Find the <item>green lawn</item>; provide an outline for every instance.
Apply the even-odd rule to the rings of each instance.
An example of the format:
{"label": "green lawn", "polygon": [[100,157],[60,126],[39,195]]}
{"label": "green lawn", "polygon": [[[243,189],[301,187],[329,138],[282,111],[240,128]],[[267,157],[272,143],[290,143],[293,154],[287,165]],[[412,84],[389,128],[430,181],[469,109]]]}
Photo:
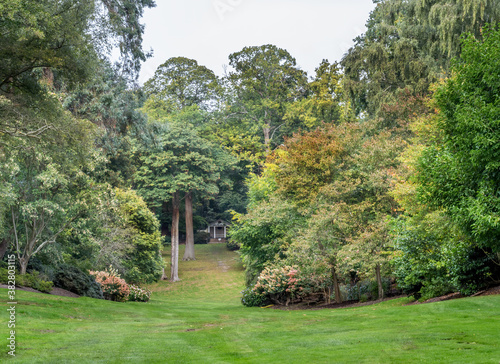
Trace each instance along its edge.
{"label": "green lawn", "polygon": [[[223,244],[196,245],[197,262],[180,262],[181,283],[160,282],[149,287],[155,291],[149,303],[120,303],[84,298],[76,299],[17,291],[18,304],[16,322],[17,356],[12,362],[31,363],[291,363],[500,363],[500,296],[469,298],[430,304],[404,306],[406,299],[387,301],[376,305],[346,309],[307,311],[286,311],[244,307],[239,303],[240,292],[243,288],[243,270],[234,252],[228,252]],[[6,343],[8,334],[6,310],[2,310],[2,332]],[[7,290],[0,289],[2,302],[7,302]],[[0,359],[8,359],[7,348],[4,344]]]}

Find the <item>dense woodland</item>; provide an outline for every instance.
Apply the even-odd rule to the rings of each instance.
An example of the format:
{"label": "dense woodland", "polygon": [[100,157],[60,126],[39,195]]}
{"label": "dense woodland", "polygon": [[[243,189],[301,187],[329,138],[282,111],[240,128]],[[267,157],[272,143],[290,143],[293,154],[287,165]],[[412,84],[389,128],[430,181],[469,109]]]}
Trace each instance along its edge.
{"label": "dense woodland", "polygon": [[[195,244],[207,241],[201,230],[216,218],[231,221],[229,248],[237,249],[246,269],[246,289],[242,301],[247,306],[315,300],[319,301],[366,300],[401,291],[421,299],[458,291],[466,296],[500,282],[500,2],[493,0],[377,0],[364,32],[339,62],[322,61],[312,76],[303,71],[289,52],[274,45],[250,46],[228,56],[228,71],[222,78],[196,61],[180,56],[166,60],[143,86],[136,84],[141,63],[151,55],[142,48],[143,25],[139,22],[145,8],[154,7],[154,0],[66,0],[62,1],[6,0],[0,6],[0,253],[4,261],[14,253],[20,274],[34,274],[69,289],[64,276],[86,277],[79,292],[94,296],[89,271],[110,270],[133,284],[157,282],[165,274],[173,283],[179,279],[178,259],[195,260]],[[120,62],[110,62],[111,50],[120,49]],[[164,263],[162,250],[171,249],[172,261]],[[185,255],[179,258],[179,242],[186,243]]]}

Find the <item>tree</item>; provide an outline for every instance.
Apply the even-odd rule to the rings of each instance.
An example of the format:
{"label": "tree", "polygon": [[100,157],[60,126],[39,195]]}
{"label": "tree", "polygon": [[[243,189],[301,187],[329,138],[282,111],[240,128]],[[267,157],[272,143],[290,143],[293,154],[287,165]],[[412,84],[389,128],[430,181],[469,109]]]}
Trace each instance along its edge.
{"label": "tree", "polygon": [[0,8],[0,62],[3,66],[0,70],[0,92],[8,92],[12,88],[33,89],[36,85],[36,77],[33,71],[43,69],[51,72],[56,70],[70,81],[83,80],[89,76],[97,60],[106,56],[116,40],[122,56],[124,70],[130,74],[137,74],[140,68],[140,63],[146,59],[147,55],[142,49],[142,35],[145,28],[138,22],[145,8],[154,6],[154,0],[129,0],[120,2],[115,0],[89,1],[77,1],[73,0],[57,1],[44,0],[40,1],[30,0],[24,1],[8,0],[3,2]]}
{"label": "tree", "polygon": [[261,271],[267,266],[284,257],[289,246],[298,230],[303,224],[302,217],[294,204],[282,198],[276,192],[277,187],[275,174],[277,165],[269,160],[260,176],[253,174],[249,180],[248,193],[249,199],[248,212],[244,214],[233,211],[233,223],[230,228],[229,232],[231,240],[236,241],[240,246],[240,252],[245,269],[247,286],[253,285]]}
{"label": "tree", "polygon": [[[292,102],[287,105],[286,112],[284,118],[291,126],[285,129],[291,129],[291,132],[295,132],[298,124],[303,130],[310,130],[320,126],[323,123],[342,122],[352,119],[352,112],[348,101],[346,100],[343,89],[343,79],[340,68],[338,63],[330,63],[324,59],[316,69],[314,78],[307,84],[306,93],[304,97]],[[291,124],[296,119],[296,124]]]}
{"label": "tree", "polygon": [[437,125],[443,136],[443,145],[432,145],[425,149],[420,158],[417,171],[417,179],[420,184],[419,196],[432,207],[443,207],[452,219],[458,223],[480,247],[494,253],[500,252],[498,241],[500,241],[500,199],[499,195],[500,187],[500,135],[499,131],[500,117],[500,89],[497,81],[500,76],[500,68],[498,62],[500,54],[500,31],[494,27],[484,27],[482,42],[471,35],[464,39],[461,57],[453,65],[454,75],[437,90],[435,96],[436,104],[439,109]]}
{"label": "tree", "polygon": [[[336,126],[331,124],[303,134],[296,134],[293,138],[289,139],[283,148],[285,152],[277,162],[279,168],[276,174],[279,190],[300,206],[302,210],[308,217],[307,222],[296,239],[296,246],[300,249],[306,248],[311,254],[323,256],[331,271],[331,279],[334,289],[336,302],[340,303],[342,299],[340,294],[338,253],[350,234],[348,228],[354,230],[359,224],[359,220],[355,220],[353,226],[345,221],[346,214],[351,197],[351,186],[347,186],[341,181],[344,174],[348,174],[352,164],[352,156],[360,146],[360,131],[358,126],[347,124]],[[296,248],[293,244],[291,249]]]}
{"label": "tree", "polygon": [[[193,127],[196,123],[197,129],[203,129],[203,125],[206,121],[206,111],[214,107],[220,90],[218,79],[213,72],[204,66],[198,65],[197,61],[183,57],[174,57],[159,66],[154,76],[145,83],[144,88],[148,98],[143,109],[149,116],[159,121],[175,122],[186,127]],[[194,245],[193,216],[193,189],[185,190],[186,248],[183,260],[195,260]],[[174,218],[178,212],[174,207]]]}
{"label": "tree", "polygon": [[202,109],[207,110],[216,103],[217,95],[220,90],[218,79],[213,72],[204,66],[198,64],[196,60],[190,59],[183,57],[175,57],[168,60],[157,68],[153,77],[144,84],[144,89],[148,97],[147,107],[151,109],[162,110],[167,114],[171,112],[182,110],[190,106],[195,105]]}
{"label": "tree", "polygon": [[227,155],[215,145],[200,137],[193,128],[174,122],[170,124],[158,124],[156,147],[152,150],[143,150],[140,157],[142,165],[136,173],[134,179],[140,194],[154,207],[161,207],[164,202],[172,201],[173,210],[172,227],[172,252],[171,281],[178,281],[178,230],[180,194],[189,194],[193,191],[197,191],[202,196],[214,196],[218,191],[217,183],[220,179],[221,170],[227,167],[230,163]]}
{"label": "tree", "polygon": [[490,0],[478,1],[435,0],[431,1],[417,1],[388,0],[378,2],[367,23],[367,32],[355,39],[355,44],[342,59],[346,79],[345,86],[356,114],[366,112],[372,116],[380,116],[380,110],[385,105],[394,103],[402,94],[409,93],[413,96],[425,96],[428,92],[429,86],[448,72],[451,58],[458,56],[461,48],[459,40],[462,32],[471,32],[480,37],[480,28],[487,22],[497,22],[500,18],[500,7],[497,1]]}
{"label": "tree", "polygon": [[99,177],[101,181],[106,181],[114,186],[123,187],[130,187],[133,174],[136,168],[133,152],[137,144],[146,143],[148,138],[146,125],[148,116],[140,110],[144,102],[144,93],[140,90],[130,88],[127,83],[127,79],[119,74],[119,70],[103,61],[94,71],[92,78],[84,85],[80,85],[72,89],[61,83],[58,91],[63,99],[63,105],[77,117],[87,119],[99,127],[100,133],[95,143],[97,148],[101,148],[107,157],[107,163],[101,167],[102,171]]}
{"label": "tree", "polygon": [[103,164],[102,153],[93,148],[98,133],[93,125],[64,111],[60,101],[67,95],[60,92],[70,92],[87,81],[117,41],[123,58],[122,71],[133,80],[146,56],[141,47],[143,28],[138,22],[144,8],[155,5],[152,0],[54,1],[29,1],[7,0],[0,4],[0,93],[0,154],[1,170],[0,185],[7,195],[0,205],[7,226],[2,226],[2,251],[8,248],[8,242],[13,242],[23,273],[31,259],[52,247],[54,252],[60,248],[59,242],[68,234],[68,229],[76,229],[92,207],[96,214],[100,214],[102,186],[93,179],[99,175],[98,170]]}
{"label": "tree", "polygon": [[[303,134],[296,134],[285,142],[284,146],[276,150],[269,157],[262,177],[253,179],[250,189],[250,198],[249,211],[245,216],[236,215],[237,223],[231,230],[231,237],[240,243],[247,274],[247,284],[251,283],[264,267],[286,260],[288,256],[298,257],[304,254],[317,257],[322,261],[317,268],[323,271],[325,263],[329,268],[336,293],[336,299],[341,302],[336,257],[344,238],[339,233],[339,225],[335,223],[337,214],[346,203],[331,205],[332,200],[325,199],[325,194],[320,195],[325,188],[341,178],[342,174],[349,170],[350,162],[350,154],[356,151],[360,143],[359,126],[344,124],[337,126],[329,124]],[[302,261],[295,259],[292,263],[301,266],[311,261],[306,259]]]}
{"label": "tree", "polygon": [[300,134],[296,133],[293,137],[286,140],[286,144],[280,148],[275,162],[279,167],[275,172],[278,189],[283,195],[294,200],[300,206],[307,208],[316,198],[321,188],[335,180],[347,167],[342,161],[355,151],[359,141],[359,129],[356,125],[344,124],[337,126],[330,124],[325,124],[312,131]]}
{"label": "tree", "polygon": [[[275,199],[294,207],[300,219],[293,220],[302,224],[298,229],[287,229],[296,233],[293,237],[286,235],[291,242],[281,254],[296,257],[306,253],[319,258],[323,263],[316,266],[321,271],[327,263],[337,302],[341,302],[340,291],[340,278],[349,276],[357,278],[375,276],[379,285],[379,296],[383,297],[381,273],[389,258],[388,233],[385,219],[397,213],[397,204],[388,193],[392,185],[392,171],[398,164],[397,157],[405,145],[399,136],[388,131],[378,132],[378,122],[366,122],[361,125],[356,123],[330,124],[302,134],[297,133],[272,155],[273,167],[271,176],[276,188],[269,194]],[[253,230],[247,230],[247,240],[257,238],[258,245],[268,246],[266,238],[259,235]],[[249,214],[250,219],[254,213],[261,215],[270,208],[262,203]],[[301,266],[307,262],[296,258],[292,263]],[[272,231],[282,224],[274,222],[275,226],[268,227]],[[264,172],[270,173],[268,164]]]}
{"label": "tree", "polygon": [[[402,157],[403,167],[398,171],[399,179],[393,194],[406,213],[397,220],[392,229],[397,251],[394,261],[395,271],[400,285],[410,293],[429,297],[445,293],[449,290],[458,290],[463,294],[471,294],[498,280],[498,239],[495,219],[498,215],[498,202],[494,193],[496,178],[494,171],[498,169],[498,136],[495,132],[498,116],[494,106],[497,102],[498,87],[493,80],[499,72],[494,60],[498,51],[498,36],[492,28],[483,31],[484,42],[469,36],[464,42],[461,59],[455,61],[451,78],[435,86],[437,90],[428,105],[436,112],[418,118],[410,124],[414,136]],[[493,187],[490,193],[483,190],[484,186]],[[483,193],[489,193],[487,200],[483,197]]]}
{"label": "tree", "polygon": [[231,100],[227,118],[236,122],[248,124],[251,132],[262,132],[264,147],[269,151],[272,138],[279,135],[279,129],[284,123],[285,106],[289,102],[296,100],[302,96],[305,91],[306,79],[305,73],[297,68],[295,59],[285,50],[272,45],[264,45],[259,47],[246,47],[239,52],[234,53],[229,56],[229,64],[233,69],[228,76],[228,81],[230,85]]}
{"label": "tree", "polygon": [[7,198],[5,210],[9,216],[4,220],[8,224],[5,230],[9,241],[13,242],[13,249],[18,256],[22,274],[26,273],[27,266],[31,258],[36,255],[49,244],[54,244],[60,235],[72,225],[93,203],[95,195],[88,172],[94,168],[98,160],[92,154],[93,126],[86,121],[76,119],[62,109],[56,98],[52,96],[25,109],[18,106],[15,110],[23,117],[46,120],[53,126],[45,131],[44,138],[31,138],[13,141],[7,138],[13,147],[4,150],[1,156],[4,167],[0,176],[1,184],[7,188],[6,193]]}
{"label": "tree", "polygon": [[119,210],[125,219],[126,239],[130,241],[130,248],[122,258],[126,272],[124,276],[128,282],[137,283],[151,283],[159,280],[162,274],[162,269],[164,265],[162,257],[162,247],[158,221],[155,216],[149,209],[143,199],[132,190],[124,190],[116,189],[116,196],[119,203]]}

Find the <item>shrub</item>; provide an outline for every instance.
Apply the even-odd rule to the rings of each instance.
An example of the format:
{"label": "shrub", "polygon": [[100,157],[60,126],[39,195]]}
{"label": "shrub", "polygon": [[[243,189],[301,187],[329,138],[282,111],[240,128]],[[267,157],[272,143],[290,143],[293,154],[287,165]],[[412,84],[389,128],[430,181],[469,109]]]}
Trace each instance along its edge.
{"label": "shrub", "polygon": [[420,297],[420,301],[424,301],[429,299],[435,297],[441,296],[454,291],[454,287],[451,285],[447,279],[441,279],[441,276],[436,278],[432,278],[424,283],[423,287],[420,289],[419,293]]}
{"label": "shrub", "polygon": [[482,249],[475,247],[462,247],[461,251],[453,256],[448,262],[450,269],[450,275],[462,295],[468,296],[488,287],[488,284],[497,280],[500,276],[499,266],[489,257],[486,249]]}
{"label": "shrub", "polygon": [[247,288],[241,292],[242,296],[241,300],[242,304],[248,307],[261,307],[266,305],[270,303],[271,301],[266,297],[261,295],[254,291],[252,287]]}
{"label": "shrub", "polygon": [[66,264],[64,264],[59,266],[54,276],[54,283],[56,287],[62,288],[79,295],[99,299],[103,299],[103,293],[100,285],[93,276],[90,275],[76,267]]}
{"label": "shrub", "polygon": [[235,251],[240,249],[240,245],[236,242],[230,239],[229,239],[226,244],[227,248],[231,251]]}
{"label": "shrub", "polygon": [[138,287],[138,286],[133,285],[129,285],[129,288],[130,292],[128,298],[129,301],[146,302],[150,301],[150,297],[152,292],[150,290]]}
{"label": "shrub", "polygon": [[261,273],[252,289],[255,294],[267,300],[280,304],[287,304],[294,301],[301,300],[305,297],[318,293],[325,294],[325,282],[323,278],[315,274],[303,274],[298,268],[290,266],[285,266],[281,267],[269,267],[264,269]]}
{"label": "shrub", "polygon": [[[31,272],[36,271],[40,272],[41,276],[46,277],[43,279],[50,281],[54,281],[55,275],[58,266],[54,266],[52,262],[45,262],[37,256],[31,258],[28,264],[27,271],[31,273]],[[44,252],[46,257],[48,255],[48,251]]]}
{"label": "shrub", "polygon": [[102,291],[105,299],[113,301],[117,301],[122,302],[127,300],[129,295],[130,291],[128,284],[119,276],[117,272],[110,267],[107,271],[90,271],[90,274],[95,277],[96,281],[101,284]]}
{"label": "shrub", "polygon": [[116,197],[119,203],[120,214],[124,220],[126,228],[124,240],[127,241],[129,248],[119,257],[120,271],[123,272],[123,278],[132,283],[150,283],[158,281],[161,277],[164,266],[164,262],[161,252],[163,250],[161,233],[159,229],[160,225],[155,215],[150,211],[145,202],[134,190],[127,190],[115,189]]}
{"label": "shrub", "polygon": [[198,231],[194,233],[194,243],[197,244],[206,244],[208,243],[210,239],[210,235],[208,232],[202,231]]}
{"label": "shrub", "polygon": [[368,301],[369,299],[368,295],[366,294],[361,294],[359,298],[359,302],[363,303]]}
{"label": "shrub", "polygon": [[49,293],[52,291],[54,285],[52,281],[47,281],[42,278],[37,270],[23,275],[16,275],[16,284],[26,287],[30,287],[37,290],[42,292]]}
{"label": "shrub", "polygon": [[354,285],[350,285],[346,286],[346,294],[347,295],[343,296],[348,301],[360,300],[360,295],[361,297],[360,290],[360,284],[358,283]]}
{"label": "shrub", "polygon": [[[350,301],[354,301],[358,300],[362,302],[373,300],[378,298],[378,285],[376,280],[371,280],[367,279],[352,285],[341,286],[341,290],[346,300]],[[391,279],[383,277],[382,280],[382,284],[384,292],[384,296],[391,296]]]}
{"label": "shrub", "polygon": [[[0,283],[4,284],[8,284],[9,278],[9,272],[7,267],[3,268],[4,267],[0,268]],[[16,277],[18,273],[18,272],[16,269]]]}
{"label": "shrub", "polygon": [[[34,271],[30,273],[26,273],[25,275],[20,275],[16,269],[15,281],[17,286],[27,287],[35,289],[41,292],[48,293],[52,292],[53,286],[53,282],[48,280],[42,275],[38,271]],[[0,282],[7,285],[9,281],[8,276],[9,276],[7,268],[0,268]]]}
{"label": "shrub", "polygon": [[[452,281],[447,266],[446,261],[449,257],[446,248],[447,243],[443,243],[441,237],[433,235],[433,231],[425,232],[415,231],[408,228],[403,221],[394,226],[398,229],[395,242],[396,252],[391,262],[394,268],[393,273],[396,278],[398,286],[406,295],[413,295],[415,299],[419,299],[422,295],[422,293],[429,294],[429,288],[434,284],[431,282],[440,282],[439,285],[445,284],[452,286]],[[422,292],[423,286],[427,286],[427,292]],[[457,245],[453,243],[450,245]]]}
{"label": "shrub", "polygon": [[277,303],[282,304],[289,299],[293,299],[293,295],[298,296],[300,291],[304,288],[296,286],[297,280],[296,275],[298,271],[294,268],[289,266],[278,268],[265,268],[258,277],[257,282],[253,288],[254,292],[264,298],[268,298]]}

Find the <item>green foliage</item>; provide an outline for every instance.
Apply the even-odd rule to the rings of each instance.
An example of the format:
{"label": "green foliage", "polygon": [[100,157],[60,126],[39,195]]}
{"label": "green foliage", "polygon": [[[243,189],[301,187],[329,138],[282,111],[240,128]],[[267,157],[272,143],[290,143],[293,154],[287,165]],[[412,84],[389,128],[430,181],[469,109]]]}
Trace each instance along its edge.
{"label": "green foliage", "polygon": [[498,85],[492,80],[498,72],[498,31],[488,27],[483,30],[483,42],[469,36],[464,39],[461,59],[454,61],[452,78],[440,84],[430,105],[437,113],[421,117],[412,123],[411,128],[415,135],[409,147],[402,156],[404,170],[399,172],[402,182],[397,184],[393,194],[407,212],[402,229],[396,229],[396,250],[401,249],[394,260],[399,285],[407,291],[426,298],[453,290],[459,290],[462,294],[469,295],[498,280],[498,211],[499,201],[496,195],[499,188],[496,173],[498,169],[498,136],[495,130],[499,118],[498,99]]}
{"label": "green foliage", "polygon": [[252,208],[260,203],[260,202],[267,201],[274,195],[278,187],[275,174],[277,169],[277,165],[271,162],[272,163],[264,163],[263,170],[260,175],[254,174],[250,174],[250,175],[247,181],[248,189],[248,208]]}
{"label": "green foliage", "polygon": [[[33,288],[40,292],[49,293],[51,292],[54,286],[53,282],[46,280],[46,278],[37,271],[33,271],[22,275],[16,271],[16,286]],[[8,283],[7,274],[7,269],[0,268],[0,276],[1,282],[6,284]]]}
{"label": "green foliage", "polygon": [[236,242],[231,239],[229,239],[226,244],[227,249],[231,251],[236,251],[240,249],[240,245]]}
{"label": "green foliage", "polygon": [[[311,80],[307,86],[307,95],[303,98],[297,100],[286,105],[286,112],[284,118],[289,125],[284,126],[283,134],[289,135],[297,130],[297,123],[303,131],[318,127],[323,123],[340,122],[349,120],[351,112],[348,102],[345,102],[345,96],[343,90],[343,79],[340,70],[340,66],[336,63],[330,64],[327,60],[323,60],[319,66],[315,69],[315,77]],[[294,125],[292,120],[296,120]]]}
{"label": "green foliage", "polygon": [[[397,156],[405,145],[398,135],[387,131],[379,132],[376,122],[363,124],[347,123],[336,125],[327,123],[313,131],[295,135],[269,157],[261,176],[252,177],[249,182],[249,213],[243,216],[236,214],[237,221],[231,230],[231,238],[241,244],[241,253],[247,272],[247,284],[252,284],[256,276],[266,263],[294,256],[294,264],[302,269],[309,265],[326,276],[337,274],[370,277],[375,274],[375,268],[387,262],[390,249],[388,242],[385,218],[396,213],[396,203],[389,193],[393,170],[398,165]],[[305,256],[318,256],[318,263],[311,263]]]}
{"label": "green foliage", "polygon": [[470,0],[464,1],[444,0],[428,1],[412,0],[408,1],[397,0],[377,1],[378,2],[367,23],[367,32],[356,38],[354,47],[349,50],[341,62],[346,74],[345,86],[357,114],[367,112],[372,116],[379,116],[384,105],[391,105],[402,95],[408,93],[414,96],[425,95],[428,91],[430,84],[448,72],[451,59],[459,55],[461,50],[460,37],[463,32],[471,32],[480,38],[482,26],[486,23],[497,23],[500,19],[500,7],[497,1],[492,0],[476,1]]}
{"label": "green foliage", "polygon": [[495,252],[499,251],[500,227],[500,180],[498,172],[500,167],[500,134],[499,130],[500,116],[500,89],[497,81],[500,76],[500,68],[497,61],[500,56],[500,31],[490,27],[483,30],[484,41],[478,41],[470,35],[464,40],[462,56],[453,66],[454,76],[436,91],[436,103],[440,110],[437,127],[443,132],[444,145],[431,145],[426,149],[419,160],[417,180],[420,184],[419,195],[423,201],[434,207],[444,207],[449,215],[475,240],[480,247],[490,248]]}
{"label": "green foliage", "polygon": [[255,291],[254,292],[253,287],[249,287],[247,288],[240,293],[242,293],[241,302],[244,306],[249,307],[262,307],[268,305],[271,301],[266,297],[259,294]]}
{"label": "green foliage", "polygon": [[30,273],[25,275],[20,275],[16,276],[16,284],[26,287],[30,287],[34,289],[38,290],[42,292],[49,293],[52,291],[54,284],[53,282],[44,280],[36,270]]}
{"label": "green foliage", "polygon": [[137,195],[135,191],[129,190],[116,189],[115,192],[120,206],[120,210],[126,218],[128,224],[132,227],[145,234],[153,234],[158,231],[159,226],[156,217],[148,208],[146,204],[141,197]]}
{"label": "green foliage", "polygon": [[491,253],[472,246],[458,246],[456,254],[449,256],[449,266],[450,274],[456,286],[462,295],[471,295],[481,290],[486,288],[497,280],[500,275],[500,270],[498,265],[495,261],[495,257]]}
{"label": "green foliage", "polygon": [[120,257],[122,261],[121,263],[125,270],[124,276],[127,281],[135,283],[143,282],[150,283],[157,281],[161,276],[164,265],[163,259],[161,253],[163,248],[159,228],[159,223],[155,216],[148,208],[143,199],[132,190],[124,190],[116,189],[116,195],[119,205],[119,210],[125,220],[126,230],[126,235],[124,238],[128,240],[129,246],[124,256]]}
{"label": "green foliage", "polygon": [[408,294],[414,296],[417,300],[424,294],[426,299],[432,292],[441,293],[441,287],[447,287],[447,293],[455,288],[452,283],[452,279],[449,276],[449,272],[444,263],[446,253],[443,249],[442,245],[442,241],[439,237],[433,236],[428,232],[419,233],[414,231],[408,230],[403,222],[399,222],[395,227],[395,251],[394,256],[391,262],[394,268],[394,274],[398,283],[398,287]]}
{"label": "green foliage", "polygon": [[39,119],[46,118],[45,123],[49,125],[43,132],[43,138],[14,138],[10,135],[4,136],[9,146],[0,157],[0,184],[6,187],[5,212],[9,217],[6,221],[6,237],[13,242],[13,249],[17,253],[23,274],[29,260],[49,244],[54,244],[62,234],[70,228],[92,208],[96,209],[99,205],[98,192],[100,186],[95,184],[90,175],[99,163],[99,157],[92,147],[93,127],[86,121],[73,118],[68,112],[63,110],[55,95],[37,99],[32,107],[41,106],[37,111],[31,111],[22,105],[8,110],[30,119],[34,113]]}
{"label": "green foliage", "polygon": [[423,285],[417,294],[413,294],[414,298],[418,299],[421,301],[425,301],[432,298],[442,296],[451,292],[455,291],[455,286],[450,283],[448,277],[436,276],[424,281],[423,280]]}
{"label": "green foliage", "polygon": [[155,0],[101,0],[104,7],[108,12],[102,20],[103,24],[107,25],[107,29],[99,29],[99,36],[109,41],[112,39],[116,41],[121,55],[121,63],[125,72],[131,75],[138,75],[141,65],[152,54],[145,52],[142,48],[142,38],[144,31],[144,25],[140,23],[140,19],[143,15],[144,9],[155,7]]}
{"label": "green foliage", "polygon": [[207,244],[210,239],[210,234],[204,231],[196,231],[194,234],[194,243],[197,244]]}
{"label": "green foliage", "polygon": [[420,217],[406,218],[394,223],[392,227],[395,243],[395,251],[392,263],[399,288],[418,299],[426,299],[458,290],[464,295],[470,295],[486,287],[499,273],[498,267],[495,263],[493,253],[478,249],[463,233],[444,212],[431,212]]}
{"label": "green foliage", "polygon": [[140,155],[141,166],[137,171],[134,178],[139,192],[151,206],[161,206],[163,202],[169,201],[173,193],[181,192],[197,191],[206,197],[214,196],[219,190],[217,184],[221,177],[221,171],[231,164],[230,158],[214,144],[199,136],[195,130],[184,125],[173,123],[168,125],[158,126],[159,137],[157,143],[157,147],[153,150],[144,150]]}
{"label": "green foliage", "polygon": [[0,8],[0,62],[2,66],[0,73],[0,90],[5,91],[10,87],[25,89],[34,89],[41,73],[33,72],[42,68],[46,71],[55,70],[71,82],[85,80],[91,73],[99,58],[106,56],[117,41],[122,58],[122,65],[129,74],[137,73],[140,68],[140,62],[146,60],[146,55],[142,49],[142,36],[144,28],[139,22],[143,9],[154,6],[154,0],[129,0],[122,2],[113,0],[91,1],[83,1],[69,0],[57,2],[46,0],[40,1],[28,0],[24,1],[8,0],[3,2]]}
{"label": "green foliage", "polygon": [[118,73],[120,71],[103,61],[94,71],[88,82],[73,89],[66,89],[65,85],[61,86],[61,97],[64,97],[63,105],[77,117],[86,119],[98,126],[99,132],[95,143],[97,148],[102,149],[106,157],[106,161],[100,167],[96,174],[100,181],[105,181],[116,187],[130,186],[137,162],[133,154],[138,144],[147,143],[146,130],[147,116],[139,110],[143,103],[144,96],[142,91],[128,87],[127,81],[124,75]]}
{"label": "green foliage", "polygon": [[[144,8],[154,6],[153,0],[101,1],[27,1],[7,0],[0,5],[0,59],[2,66],[0,73],[0,187],[2,191],[0,237],[3,243],[11,243],[8,249],[16,254],[23,275],[32,257],[43,254],[44,265],[52,275],[57,262],[66,262],[80,266],[90,266],[111,250],[103,251],[103,239],[124,231],[122,221],[114,216],[116,205],[106,184],[97,183],[106,180],[119,184],[125,176],[115,176],[130,167],[118,167],[113,171],[106,171],[105,153],[97,148],[104,146],[109,155],[117,156],[127,142],[113,140],[113,136],[126,134],[127,128],[138,125],[144,119],[135,109],[141,96],[128,90],[126,83],[135,77],[146,55],[142,50],[143,26],[138,23]],[[120,47],[122,72],[120,78],[103,59],[116,44]],[[100,135],[98,128],[85,119],[89,119],[103,129]],[[111,153],[113,141],[118,145]]]}
{"label": "green foliage", "polygon": [[168,60],[158,67],[153,77],[144,84],[144,90],[148,96],[148,100],[145,106],[145,110],[156,119],[159,119],[166,116],[170,113],[188,108],[192,106],[197,106],[203,109],[207,109],[213,106],[213,101],[217,99],[217,95],[220,90],[218,79],[213,72],[204,66],[198,65],[197,61],[183,57],[175,57]]}
{"label": "green foliage", "polygon": [[[358,301],[362,303],[370,300],[374,300],[379,299],[378,294],[378,284],[376,280],[363,280],[354,284],[347,284],[341,286],[341,291],[345,292],[345,297],[347,301]],[[387,294],[390,290],[391,282],[389,278],[383,278],[382,281],[384,293]]]}
{"label": "green foliage", "polygon": [[[16,270],[15,278],[16,286],[27,287],[35,289],[41,292],[48,293],[52,291],[54,284],[52,281],[46,280],[45,276],[40,274],[38,271],[33,271],[29,273],[22,275]],[[9,270],[6,268],[0,268],[0,283],[5,284],[9,284],[9,281],[13,281],[9,278]]]}
{"label": "green foliage", "polygon": [[294,235],[302,225],[302,218],[293,205],[276,197],[272,197],[269,201],[264,201],[254,207],[247,215],[235,214],[234,219],[229,231],[230,238],[240,245],[240,254],[246,269],[246,281],[247,285],[255,284],[255,280],[266,264],[283,257]]}
{"label": "green foliage", "polygon": [[87,75],[96,57],[96,50],[91,42],[88,32],[90,19],[94,11],[93,2],[87,1],[80,2],[74,1],[57,2],[49,1],[16,1],[10,0],[5,2],[0,9],[0,31],[2,35],[0,43],[0,62],[3,66],[0,72],[0,90],[5,91],[7,86],[13,86],[17,88],[35,88],[37,77],[30,73],[37,68],[46,67],[57,68],[71,76],[81,79],[83,75]]}
{"label": "green foliage", "polygon": [[100,284],[96,282],[95,278],[77,267],[66,264],[61,265],[59,265],[54,276],[54,285],[72,292],[81,296],[85,296],[98,299],[104,299]]}
{"label": "green foliage", "polygon": [[229,65],[233,68],[228,77],[231,96],[226,122],[236,127],[244,137],[250,138],[259,134],[260,141],[269,149],[271,140],[278,145],[281,141],[281,132],[280,127],[283,122],[286,104],[301,97],[305,93],[306,78],[305,73],[296,67],[296,60],[285,50],[272,45],[262,45],[264,46],[245,47],[240,51],[229,55]]}

